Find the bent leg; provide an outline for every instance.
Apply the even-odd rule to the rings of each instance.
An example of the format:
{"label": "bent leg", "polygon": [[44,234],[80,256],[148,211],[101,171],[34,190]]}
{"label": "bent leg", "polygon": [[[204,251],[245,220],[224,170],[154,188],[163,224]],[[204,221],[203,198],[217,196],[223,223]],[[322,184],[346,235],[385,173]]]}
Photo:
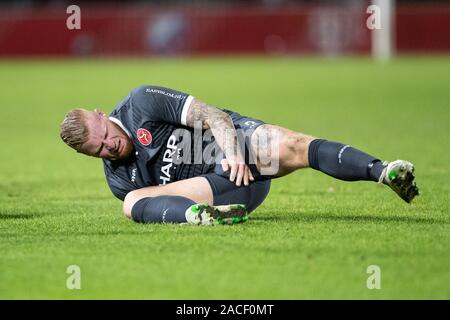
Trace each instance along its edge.
{"label": "bent leg", "polygon": [[[204,223],[193,216],[192,211],[197,207],[196,204],[214,216],[217,213],[224,220],[236,217],[241,218],[242,215],[252,211],[261,204],[268,194],[270,186],[270,181],[258,181],[248,186],[238,187],[228,179],[215,173],[211,173],[203,177],[197,177],[176,182],[163,186],[147,187],[130,192],[124,199],[124,212],[126,216],[140,223],[181,223],[210,224],[210,222]],[[226,206],[233,204],[242,204],[246,207],[238,206]],[[217,207],[207,208],[208,205]],[[233,218],[233,223],[236,223]],[[224,204],[226,208],[222,207]]]}
{"label": "bent leg", "polygon": [[[213,204],[213,195],[209,182],[203,177],[195,177],[188,179],[179,181],[165,185],[147,187],[135,190],[128,193],[124,200],[123,207],[124,214],[129,218],[133,218],[133,211],[138,222],[147,222],[143,220],[152,220],[151,222],[161,222],[165,210],[168,209],[166,213],[174,217],[176,223],[184,221],[178,221],[188,207],[194,203],[204,203]],[[148,219],[144,217],[142,212],[148,212]],[[153,200],[143,200],[145,199],[155,199]],[[152,221],[160,219],[161,221]]]}

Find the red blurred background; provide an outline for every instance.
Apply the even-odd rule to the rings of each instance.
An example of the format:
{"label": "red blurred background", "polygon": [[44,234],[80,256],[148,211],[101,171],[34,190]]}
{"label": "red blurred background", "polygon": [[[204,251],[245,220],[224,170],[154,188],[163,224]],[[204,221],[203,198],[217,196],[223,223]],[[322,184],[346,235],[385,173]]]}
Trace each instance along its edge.
{"label": "red blurred background", "polygon": [[[44,4],[18,5],[14,3],[0,7],[0,56],[86,56],[109,55],[192,55],[215,54],[263,54],[267,55],[300,54],[338,55],[347,54],[367,54],[371,52],[371,32],[366,26],[366,20],[369,16],[366,10],[371,1],[252,1],[206,2],[185,3],[177,1],[165,2],[85,2],[79,4],[81,11],[81,30],[69,30],[66,26],[66,8],[71,3],[49,2]],[[450,3],[446,1],[423,3],[415,1],[396,1],[393,16],[393,48],[398,53],[450,53]]]}

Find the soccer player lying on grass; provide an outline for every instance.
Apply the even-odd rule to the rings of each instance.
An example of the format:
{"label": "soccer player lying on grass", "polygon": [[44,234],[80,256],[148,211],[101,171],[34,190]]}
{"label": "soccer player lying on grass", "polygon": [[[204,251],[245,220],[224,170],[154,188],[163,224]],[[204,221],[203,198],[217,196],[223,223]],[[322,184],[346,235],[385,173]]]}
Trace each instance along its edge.
{"label": "soccer player lying on grass", "polygon": [[166,88],[153,86],[141,86],[133,91],[117,105],[109,116],[97,110],[74,109],[67,114],[61,126],[60,136],[65,143],[79,152],[91,156],[102,158],[107,182],[113,194],[123,201],[123,211],[126,216],[140,223],[230,224],[247,220],[247,214],[256,209],[268,195],[271,179],[284,176],[298,169],[310,167],[338,179],[348,181],[371,181],[386,184],[409,204],[418,193],[414,175],[414,166],[410,162],[402,160],[386,163],[348,145],[316,138],[223,109],[211,106],[187,94]]}

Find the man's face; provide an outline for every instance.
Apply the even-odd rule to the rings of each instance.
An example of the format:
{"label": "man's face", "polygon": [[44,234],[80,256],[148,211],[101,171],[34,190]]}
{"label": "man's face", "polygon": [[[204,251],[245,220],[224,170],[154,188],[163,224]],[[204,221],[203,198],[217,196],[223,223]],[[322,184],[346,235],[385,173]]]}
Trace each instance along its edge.
{"label": "man's face", "polygon": [[88,140],[82,145],[79,151],[87,155],[112,160],[119,160],[124,159],[130,156],[134,149],[132,142],[126,133],[117,125],[108,119],[104,113],[97,110],[93,112],[87,112],[86,125],[89,132]]}

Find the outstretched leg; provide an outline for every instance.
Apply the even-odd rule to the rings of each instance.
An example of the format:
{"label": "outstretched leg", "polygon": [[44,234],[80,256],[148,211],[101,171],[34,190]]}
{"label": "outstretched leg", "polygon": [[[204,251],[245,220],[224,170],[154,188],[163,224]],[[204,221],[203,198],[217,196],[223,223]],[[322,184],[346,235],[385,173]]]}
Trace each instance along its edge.
{"label": "outstretched leg", "polygon": [[373,181],[388,184],[405,202],[410,202],[418,193],[414,178],[414,168],[411,163],[401,160],[388,164],[383,162],[379,159],[345,144],[319,139],[277,126],[265,124],[257,128],[252,136],[252,150],[256,157],[256,165],[260,173],[280,177],[298,169],[310,167],[338,179],[348,181]]}

